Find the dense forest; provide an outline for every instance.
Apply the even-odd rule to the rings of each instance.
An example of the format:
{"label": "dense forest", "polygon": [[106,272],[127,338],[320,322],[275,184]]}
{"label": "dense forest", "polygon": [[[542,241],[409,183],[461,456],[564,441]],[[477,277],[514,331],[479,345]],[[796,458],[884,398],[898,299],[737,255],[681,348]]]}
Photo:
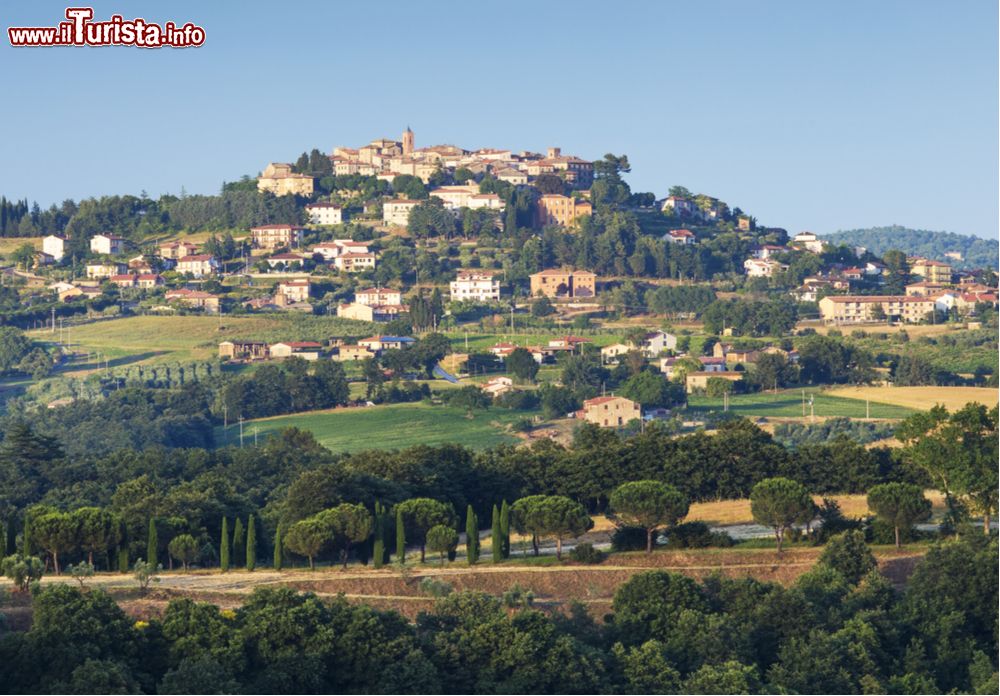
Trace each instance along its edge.
{"label": "dense forest", "polygon": [[[839,231],[822,237],[833,244],[860,245],[879,256],[891,249],[898,249],[909,255],[925,257],[936,260],[949,261],[956,268],[980,268],[997,269],[999,261],[997,240],[940,231],[919,230],[895,225],[891,226]],[[949,259],[944,255],[949,252],[959,252],[963,260]]]}

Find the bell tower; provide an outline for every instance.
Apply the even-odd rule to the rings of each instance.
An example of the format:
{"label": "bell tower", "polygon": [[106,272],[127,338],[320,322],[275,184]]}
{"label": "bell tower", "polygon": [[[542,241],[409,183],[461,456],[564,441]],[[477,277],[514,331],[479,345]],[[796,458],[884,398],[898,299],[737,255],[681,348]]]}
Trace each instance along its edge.
{"label": "bell tower", "polygon": [[414,149],[414,134],[408,125],[402,136],[402,149],[404,157],[412,154]]}

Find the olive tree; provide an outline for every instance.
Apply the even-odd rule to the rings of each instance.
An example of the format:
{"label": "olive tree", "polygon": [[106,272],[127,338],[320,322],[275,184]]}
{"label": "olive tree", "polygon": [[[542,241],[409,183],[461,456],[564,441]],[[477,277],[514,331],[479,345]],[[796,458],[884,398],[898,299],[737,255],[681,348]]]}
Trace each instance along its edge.
{"label": "olive tree", "polygon": [[17,591],[25,592],[29,589],[31,582],[42,579],[45,566],[41,559],[31,556],[24,556],[17,554],[4,558],[0,566],[4,576],[11,580]]}
{"label": "olive tree", "polygon": [[675,525],[688,513],[689,503],[685,495],[673,487],[654,480],[644,480],[622,484],[610,495],[609,502],[611,510],[609,515],[616,524],[643,528],[647,535],[647,553],[651,553],[656,530],[663,526],[670,527]]}
{"label": "olive tree", "polygon": [[752,517],[757,523],[774,529],[777,545],[777,552],[781,553],[786,531],[796,522],[801,522],[815,506],[807,489],[796,481],[781,477],[763,479],[752,488],[750,496]]}
{"label": "olive tree", "polygon": [[893,482],[874,486],[868,491],[867,502],[868,506],[878,518],[893,526],[895,537],[895,547],[900,548],[901,529],[909,530],[914,523],[929,519],[931,512],[931,502],[925,498],[921,487],[911,484]]}

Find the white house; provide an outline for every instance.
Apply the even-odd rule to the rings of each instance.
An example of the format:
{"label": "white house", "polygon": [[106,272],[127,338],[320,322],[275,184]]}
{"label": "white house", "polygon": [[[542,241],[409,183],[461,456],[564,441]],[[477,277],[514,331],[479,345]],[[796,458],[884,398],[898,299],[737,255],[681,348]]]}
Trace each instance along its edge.
{"label": "white house", "polygon": [[478,271],[463,271],[458,273],[456,280],[450,283],[451,300],[471,300],[483,302],[500,301],[500,282],[491,273]]}
{"label": "white house", "polygon": [[680,216],[700,216],[701,212],[697,205],[692,201],[688,199],[676,196],[669,196],[663,202],[661,208],[662,212],[668,212]]}
{"label": "white house", "polygon": [[65,251],[66,239],[60,236],[54,235],[47,235],[43,240],[42,251],[51,256],[55,261],[59,261],[65,256]]}
{"label": "white house", "polygon": [[776,261],[750,258],[744,261],[744,268],[748,277],[766,277],[770,278],[776,270],[779,270],[788,267]]}
{"label": "white house", "polygon": [[318,225],[337,225],[343,223],[343,212],[341,207],[335,204],[327,202],[320,202],[307,205],[305,209],[309,217],[310,223]]}
{"label": "white house", "polygon": [[658,330],[646,334],[643,339],[642,350],[647,357],[655,357],[667,350],[676,350],[677,344],[677,336]]}
{"label": "white house", "polygon": [[670,230],[662,239],[671,243],[684,245],[695,244],[697,241],[696,237],[690,230],[684,229],[676,229],[674,230]]}
{"label": "white house", "polygon": [[115,255],[122,253],[124,251],[125,241],[122,237],[111,234],[98,234],[90,239],[90,248],[92,252],[100,254]]}
{"label": "white house", "polygon": [[824,244],[815,233],[805,231],[799,233],[793,238],[792,243],[798,246],[801,246],[811,252],[820,254],[823,250]]}
{"label": "white house", "polygon": [[392,225],[404,227],[407,226],[410,213],[421,201],[404,199],[395,199],[383,201],[383,223],[386,225]]}

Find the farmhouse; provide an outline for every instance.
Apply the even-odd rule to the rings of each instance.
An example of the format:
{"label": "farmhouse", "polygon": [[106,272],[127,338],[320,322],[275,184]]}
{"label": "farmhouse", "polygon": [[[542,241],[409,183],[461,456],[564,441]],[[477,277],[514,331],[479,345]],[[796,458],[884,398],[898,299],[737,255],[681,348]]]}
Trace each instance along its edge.
{"label": "farmhouse", "polygon": [[197,254],[198,250],[198,245],[192,242],[183,242],[173,241],[160,244],[159,248],[159,255],[164,259],[177,260],[184,257]]}
{"label": "farmhouse", "polygon": [[307,302],[310,296],[311,284],[306,278],[301,280],[288,280],[279,282],[277,288],[277,294],[283,296],[285,301],[293,303],[298,302]]}
{"label": "farmhouse", "polygon": [[366,347],[358,345],[341,345],[336,350],[331,359],[342,362],[363,360],[367,358],[373,358],[376,354]]}
{"label": "farmhouse", "polygon": [[388,322],[398,317],[400,313],[405,312],[406,308],[401,305],[372,305],[357,303],[340,304],[337,309],[337,316],[345,318],[363,321],[378,322]]}
{"label": "farmhouse", "polygon": [[498,376],[490,379],[481,385],[481,390],[495,398],[514,390],[512,378],[503,376]]}
{"label": "farmhouse", "polygon": [[207,313],[218,313],[220,308],[220,299],[218,296],[202,291],[181,288],[167,291],[164,297],[169,302],[174,301],[189,307],[202,309]]}
{"label": "farmhouse", "polygon": [[532,296],[543,295],[552,298],[566,297],[571,298],[593,298],[596,294],[596,275],[590,271],[572,270],[546,269],[530,276],[530,290]]}
{"label": "farmhouse", "polygon": [[358,345],[368,349],[374,353],[378,354],[385,350],[400,349],[415,342],[415,339],[410,337],[386,336],[373,336],[358,341]]}
{"label": "farmhouse", "polygon": [[707,389],[709,379],[724,379],[734,383],[743,380],[743,373],[739,372],[731,372],[700,371],[687,373],[685,380],[687,393],[689,394]]}
{"label": "farmhouse", "polygon": [[582,410],[577,413],[577,417],[603,427],[621,427],[633,420],[641,419],[641,408],[639,404],[626,398],[611,395],[594,398],[584,401]]}
{"label": "farmhouse", "polygon": [[671,243],[685,245],[695,244],[697,241],[696,237],[690,230],[684,229],[677,229],[673,230],[670,230],[662,239]]}
{"label": "farmhouse", "polygon": [[317,342],[305,341],[289,341],[287,342],[281,342],[270,345],[269,350],[270,357],[277,358],[298,357],[310,361],[318,360],[322,344]]}
{"label": "farmhouse", "polygon": [[617,343],[601,348],[602,362],[606,364],[614,362],[620,357],[626,354],[630,351],[634,349],[634,347],[628,344],[622,343]]}
{"label": "farmhouse", "polygon": [[353,273],[374,270],[376,265],[376,257],[374,253],[367,252],[365,253],[347,252],[339,255],[333,260],[333,264],[336,269],[344,272]]}
{"label": "farmhouse", "polygon": [[120,263],[92,263],[86,265],[86,276],[90,279],[97,279],[110,278],[114,276],[124,274],[127,269],[127,265]]}

